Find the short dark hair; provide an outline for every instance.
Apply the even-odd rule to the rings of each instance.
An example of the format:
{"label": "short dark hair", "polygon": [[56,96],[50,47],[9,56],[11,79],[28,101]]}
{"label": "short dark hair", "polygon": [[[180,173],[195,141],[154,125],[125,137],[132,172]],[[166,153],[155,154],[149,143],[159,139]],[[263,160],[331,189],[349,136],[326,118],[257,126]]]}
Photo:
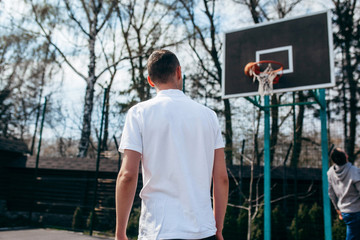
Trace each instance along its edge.
{"label": "short dark hair", "polygon": [[156,83],[167,83],[168,79],[173,75],[175,74],[176,70],[177,67],[180,66],[178,59],[175,54],[168,50],[155,50],[150,56],[148,60],[147,67],[148,73],[150,77],[151,80]]}
{"label": "short dark hair", "polygon": [[332,151],[331,155],[331,159],[336,165],[341,166],[345,164],[346,164],[347,160],[347,156],[345,152],[341,149],[340,148],[336,148]]}

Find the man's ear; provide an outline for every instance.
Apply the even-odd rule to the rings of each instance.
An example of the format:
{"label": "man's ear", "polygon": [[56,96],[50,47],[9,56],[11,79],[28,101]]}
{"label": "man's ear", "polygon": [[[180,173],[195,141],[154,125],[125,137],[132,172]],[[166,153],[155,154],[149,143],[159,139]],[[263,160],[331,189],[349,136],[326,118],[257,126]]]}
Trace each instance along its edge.
{"label": "man's ear", "polygon": [[155,85],[151,79],[149,75],[147,78],[147,80],[148,82],[151,87],[155,87]]}
{"label": "man's ear", "polygon": [[178,66],[176,69],[176,71],[177,79],[181,79],[182,75],[181,74],[181,66]]}

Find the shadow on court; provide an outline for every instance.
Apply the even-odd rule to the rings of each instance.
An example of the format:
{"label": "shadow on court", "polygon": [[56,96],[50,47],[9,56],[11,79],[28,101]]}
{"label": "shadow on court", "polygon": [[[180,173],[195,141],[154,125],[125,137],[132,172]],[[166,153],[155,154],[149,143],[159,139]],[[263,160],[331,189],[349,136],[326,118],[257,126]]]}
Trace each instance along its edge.
{"label": "shadow on court", "polygon": [[96,240],[102,239],[104,240],[113,239],[115,238],[105,237],[97,237],[85,235],[81,233],[60,230],[48,229],[21,229],[23,230],[18,230],[0,231],[0,240]]}

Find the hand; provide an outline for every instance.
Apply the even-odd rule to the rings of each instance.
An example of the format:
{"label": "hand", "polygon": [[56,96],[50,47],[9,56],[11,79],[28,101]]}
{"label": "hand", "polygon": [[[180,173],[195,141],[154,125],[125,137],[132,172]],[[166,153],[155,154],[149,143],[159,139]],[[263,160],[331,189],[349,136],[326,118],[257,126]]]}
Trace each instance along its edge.
{"label": "hand", "polygon": [[342,220],[343,220],[342,214],[341,214],[340,210],[336,210],[336,211],[338,214],[339,219]]}
{"label": "hand", "polygon": [[128,240],[128,238],[127,237],[123,238],[121,238],[115,237],[115,240]]}
{"label": "hand", "polygon": [[115,236],[115,240],[128,240],[127,236],[126,235],[124,236]]}
{"label": "hand", "polygon": [[217,232],[216,235],[216,240],[224,240],[223,235],[222,237],[222,232]]}

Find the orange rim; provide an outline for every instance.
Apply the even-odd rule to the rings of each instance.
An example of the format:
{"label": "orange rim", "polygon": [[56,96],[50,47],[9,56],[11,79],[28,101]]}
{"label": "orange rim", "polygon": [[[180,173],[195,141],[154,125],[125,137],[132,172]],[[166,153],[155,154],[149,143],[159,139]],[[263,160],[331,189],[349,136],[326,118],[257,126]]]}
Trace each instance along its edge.
{"label": "orange rim", "polygon": [[251,77],[249,73],[249,71],[254,65],[258,65],[266,63],[276,64],[276,65],[280,66],[279,68],[272,71],[272,72],[277,73],[281,71],[281,73],[274,79],[273,84],[279,83],[278,82],[280,77],[282,76],[283,64],[279,62],[271,60],[264,60],[256,62],[251,62],[246,65],[244,70],[246,75]]}

